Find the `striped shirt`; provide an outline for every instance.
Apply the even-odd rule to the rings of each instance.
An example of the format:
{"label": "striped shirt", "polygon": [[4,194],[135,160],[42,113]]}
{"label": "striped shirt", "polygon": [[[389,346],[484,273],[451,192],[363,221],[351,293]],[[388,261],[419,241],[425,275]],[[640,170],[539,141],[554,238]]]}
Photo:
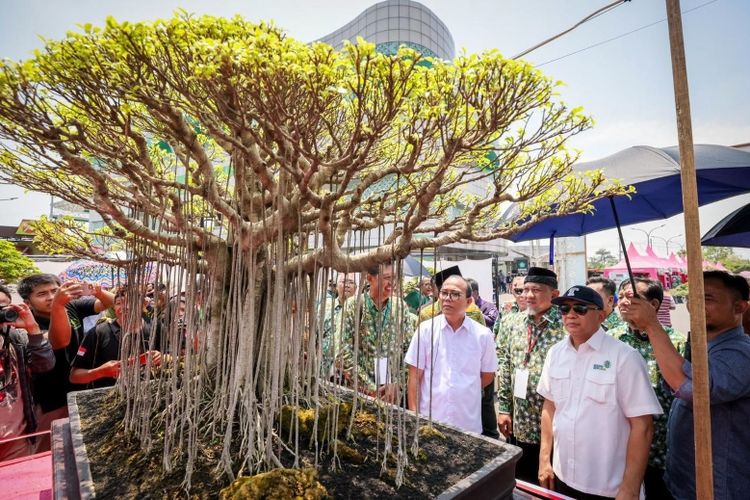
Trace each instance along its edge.
{"label": "striped shirt", "polygon": [[657,318],[660,324],[664,326],[671,327],[672,325],[671,319],[670,310],[675,308],[672,297],[669,294],[665,293],[662,301],[660,307],[657,312]]}

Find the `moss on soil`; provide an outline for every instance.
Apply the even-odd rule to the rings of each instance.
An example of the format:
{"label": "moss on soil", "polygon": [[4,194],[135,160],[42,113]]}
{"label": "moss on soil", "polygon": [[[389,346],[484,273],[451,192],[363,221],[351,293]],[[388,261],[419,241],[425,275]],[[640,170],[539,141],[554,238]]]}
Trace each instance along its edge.
{"label": "moss on soil", "polygon": [[317,472],[312,468],[298,469],[277,468],[268,472],[246,477],[240,477],[229,486],[223,489],[220,494],[220,500],[269,499],[317,500],[330,498],[326,490],[317,480]]}

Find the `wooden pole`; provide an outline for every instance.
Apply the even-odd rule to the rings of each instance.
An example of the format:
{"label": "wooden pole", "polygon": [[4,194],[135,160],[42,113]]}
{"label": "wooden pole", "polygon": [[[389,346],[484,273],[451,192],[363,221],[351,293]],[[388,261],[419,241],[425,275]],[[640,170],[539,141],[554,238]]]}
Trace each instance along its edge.
{"label": "wooden pole", "polygon": [[696,498],[709,500],[713,499],[713,478],[710,404],[708,374],[707,339],[705,321],[704,292],[698,206],[697,187],[688,86],[680,5],[679,0],[666,0],[674,86],[681,169],[681,176],[689,283],[690,336],[691,340],[695,456]]}

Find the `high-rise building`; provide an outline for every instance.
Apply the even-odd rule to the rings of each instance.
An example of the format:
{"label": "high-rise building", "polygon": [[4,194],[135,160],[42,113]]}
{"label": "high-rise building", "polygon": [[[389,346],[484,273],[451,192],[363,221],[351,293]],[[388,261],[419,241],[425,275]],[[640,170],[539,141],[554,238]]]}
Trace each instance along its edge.
{"label": "high-rise building", "polygon": [[418,51],[426,56],[444,59],[453,59],[455,52],[453,37],[447,27],[430,9],[419,3],[409,0],[386,0],[370,7],[344,26],[318,40],[338,48],[342,47],[344,40],[355,42],[358,35],[376,45],[378,51],[387,54],[394,54],[402,44]]}
{"label": "high-rise building", "polygon": [[[454,59],[455,49],[453,37],[444,22],[428,8],[421,4],[410,0],[387,0],[371,6],[345,25],[318,40],[340,49],[345,40],[355,43],[358,36],[375,45],[378,51],[385,54],[395,54],[401,45],[405,45],[427,56],[448,60]],[[457,243],[441,247],[434,255],[431,251],[426,252],[429,260],[439,267],[441,264],[433,261],[470,259],[462,261],[462,272],[480,281],[480,289],[489,296],[494,285],[492,277],[500,267],[500,259],[512,261],[512,257],[508,257],[507,243],[500,239],[487,242],[477,242]],[[369,248],[379,244],[383,237],[383,233],[373,230],[354,236],[349,248]],[[483,195],[487,180],[475,182],[462,188],[476,195]],[[384,228],[386,234],[392,230],[391,226]],[[510,269],[503,266],[505,272]]]}

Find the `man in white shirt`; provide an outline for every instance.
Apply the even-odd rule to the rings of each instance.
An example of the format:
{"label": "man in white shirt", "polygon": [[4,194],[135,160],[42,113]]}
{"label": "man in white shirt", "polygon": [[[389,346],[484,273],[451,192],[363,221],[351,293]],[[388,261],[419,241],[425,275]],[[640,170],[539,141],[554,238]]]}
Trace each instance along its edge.
{"label": "man in white shirt", "polygon": [[[545,399],[542,412],[542,431],[540,451],[539,480],[541,485],[577,499],[603,498],[636,499],[642,496],[642,484],[653,433],[653,415],[661,414],[662,410],[650,383],[645,362],[636,350],[606,334],[601,327],[606,315],[602,298],[595,290],[584,286],[575,286],[553,301],[559,308],[568,337],[551,348],[546,358],[537,390]],[[550,462],[552,449],[555,457]]]}
{"label": "man in white shirt", "polygon": [[471,289],[464,277],[453,275],[443,282],[439,296],[442,314],[430,320],[421,323],[416,334],[412,338],[405,360],[409,370],[408,381],[408,408],[434,420],[453,425],[463,430],[478,433],[482,433],[481,403],[482,389],[493,383],[497,366],[497,356],[491,331],[466,316],[466,308],[472,301]]}

